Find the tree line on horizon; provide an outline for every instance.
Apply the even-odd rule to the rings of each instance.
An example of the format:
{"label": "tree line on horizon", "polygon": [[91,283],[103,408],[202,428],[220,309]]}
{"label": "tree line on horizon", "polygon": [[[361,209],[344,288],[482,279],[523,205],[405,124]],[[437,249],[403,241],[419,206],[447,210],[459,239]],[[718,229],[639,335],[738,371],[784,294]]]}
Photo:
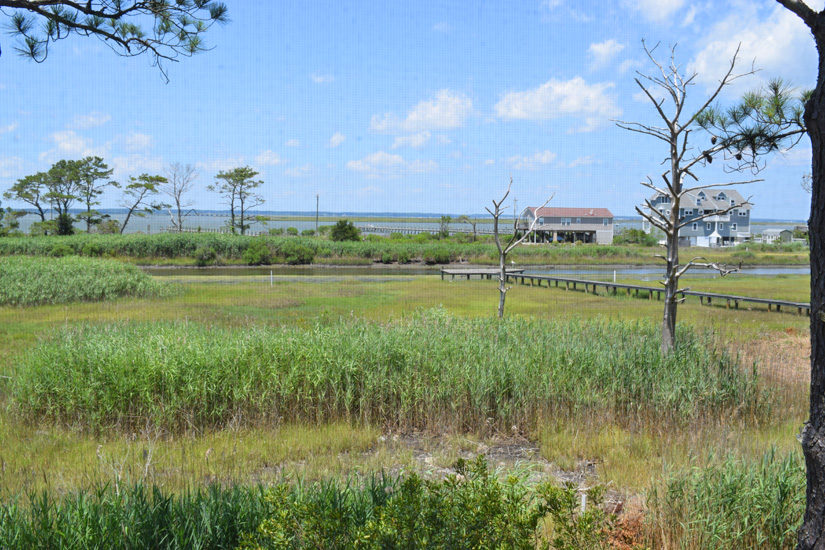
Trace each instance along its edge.
{"label": "tree line on horizon", "polygon": [[[70,235],[74,233],[76,222],[85,226],[85,232],[123,233],[132,218],[163,210],[168,211],[174,231],[181,232],[185,218],[194,211],[192,201],[188,196],[200,174],[193,166],[174,163],[166,167],[163,175],[144,173],[137,176],[129,176],[126,182],[121,183],[111,178],[113,171],[100,157],[91,156],[76,160],[61,160],[53,164],[49,170],[22,177],[3,194],[4,199],[29,204],[32,213],[41,219],[31,225],[31,235]],[[248,165],[219,172],[207,189],[220,195],[230,210],[231,217],[227,224],[233,233],[245,234],[252,224],[249,209],[264,204],[265,200],[257,191],[265,181],[253,179],[259,174]],[[127,212],[122,223],[97,209],[105,193],[119,188],[123,191],[116,204]],[[0,236],[14,233],[19,227],[19,219],[29,211],[0,208]],[[82,211],[73,215],[71,211],[81,205]],[[169,203],[160,200],[164,195]],[[56,217],[46,215],[55,212]]]}

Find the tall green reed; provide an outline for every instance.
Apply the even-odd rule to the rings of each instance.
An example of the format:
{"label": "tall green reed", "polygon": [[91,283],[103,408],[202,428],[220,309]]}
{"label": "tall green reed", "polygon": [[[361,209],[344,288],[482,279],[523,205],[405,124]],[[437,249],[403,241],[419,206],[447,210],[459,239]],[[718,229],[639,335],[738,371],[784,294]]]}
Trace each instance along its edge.
{"label": "tall green reed", "polygon": [[437,308],[388,325],[354,319],[309,327],[254,327],[230,328],[183,322],[161,322],[86,326],[57,330],[20,358],[12,375],[13,406],[24,418],[98,430],[111,427],[123,429],[150,424],[175,431],[225,425],[233,421],[252,424],[286,421],[319,423],[342,420],[403,429],[445,428],[483,430],[489,427],[531,429],[540,418],[596,415],[631,423],[649,421],[682,423],[705,417],[760,418],[769,412],[771,398],[761,391],[755,373],[743,371],[731,356],[715,350],[710,337],[681,328],[676,352],[664,358],[659,352],[657,328],[651,323],[596,320],[559,322],[513,317],[504,320],[456,318]]}

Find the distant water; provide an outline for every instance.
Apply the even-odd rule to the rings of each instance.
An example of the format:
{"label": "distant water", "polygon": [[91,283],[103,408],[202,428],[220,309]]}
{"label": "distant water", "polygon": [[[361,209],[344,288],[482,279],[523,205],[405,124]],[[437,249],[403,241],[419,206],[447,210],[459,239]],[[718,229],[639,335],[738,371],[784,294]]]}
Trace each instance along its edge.
{"label": "distant water", "polygon": [[[166,232],[172,225],[168,214],[151,214],[138,218],[133,215],[128,224],[125,233],[141,233],[150,234]],[[215,231],[226,227],[230,215],[223,213],[199,213],[188,216],[184,222],[184,227],[190,229],[200,228],[205,231]],[[294,227],[300,231],[308,229],[315,229],[316,225],[314,221],[273,221],[266,224],[253,223],[250,230],[253,233],[266,233],[270,229]],[[376,221],[374,222],[356,222],[357,226],[372,225],[376,227],[403,227],[413,229],[423,229],[435,232],[440,228],[438,223],[409,223]],[[771,223],[758,221],[752,224],[752,233],[757,234],[771,227],[786,227],[790,225],[805,225],[800,221],[777,222]],[[642,225],[641,220],[617,218],[613,228],[615,232],[628,228],[640,229]],[[29,232],[30,225],[39,220],[38,215],[28,214],[19,220],[21,232]],[[451,231],[461,231],[472,232],[472,226],[468,224],[450,223]],[[113,213],[110,217],[122,223],[125,218],[124,213]],[[477,228],[490,228],[490,224],[479,224]],[[86,225],[74,224],[79,229],[84,229]],[[320,222],[320,225],[332,225],[332,222]],[[360,213],[357,217],[361,218],[368,217]],[[401,218],[405,214],[396,214]]]}

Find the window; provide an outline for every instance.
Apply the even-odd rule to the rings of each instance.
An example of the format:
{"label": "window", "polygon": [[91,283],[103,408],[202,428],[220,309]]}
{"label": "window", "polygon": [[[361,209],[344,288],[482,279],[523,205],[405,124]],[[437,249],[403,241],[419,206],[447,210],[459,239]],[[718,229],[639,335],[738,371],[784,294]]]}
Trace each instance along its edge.
{"label": "window", "polygon": [[581,224],[581,218],[576,218],[576,224]]}
{"label": "window", "polygon": [[731,223],[731,229],[732,231],[736,231],[737,229],[737,223]]}
{"label": "window", "polygon": [[710,223],[706,223],[706,228],[707,230],[711,230],[712,226],[712,224]]}
{"label": "window", "polygon": [[697,206],[701,206],[701,199],[699,198],[696,199],[696,204]]}
{"label": "window", "polygon": [[691,209],[686,209],[685,212],[685,216],[692,216],[693,214],[693,210]]}
{"label": "window", "polygon": [[692,225],[692,229],[693,231],[697,231],[698,229],[698,223],[694,222]]}
{"label": "window", "polygon": [[669,208],[666,212],[667,215],[669,216],[671,214],[671,210]]}
{"label": "window", "polygon": [[723,193],[719,193],[716,198],[716,200],[723,201],[721,200],[726,200],[726,195]]}
{"label": "window", "polygon": [[661,198],[660,202],[663,203],[669,203],[671,202],[671,198],[668,196],[661,196]]}
{"label": "window", "polygon": [[564,225],[568,226],[571,225],[571,218],[561,218],[561,225],[566,226]]}
{"label": "window", "polygon": [[609,226],[609,220],[608,218],[604,218],[603,220],[603,224],[605,227]]}
{"label": "window", "polygon": [[732,199],[730,201],[731,206],[734,206],[735,205],[735,201],[736,200]]}
{"label": "window", "polygon": [[719,223],[719,227],[717,227],[721,230],[725,229],[724,228],[724,223]]}
{"label": "window", "polygon": [[742,217],[748,216],[747,215],[747,211],[743,210],[740,210],[739,212],[739,216]]}

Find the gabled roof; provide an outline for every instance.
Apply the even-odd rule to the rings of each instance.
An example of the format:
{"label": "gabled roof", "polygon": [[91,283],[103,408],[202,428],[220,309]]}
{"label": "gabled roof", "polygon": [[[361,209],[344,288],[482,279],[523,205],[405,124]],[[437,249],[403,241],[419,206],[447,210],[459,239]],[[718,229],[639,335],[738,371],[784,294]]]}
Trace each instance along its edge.
{"label": "gabled roof", "polygon": [[[715,210],[723,210],[731,207],[730,200],[734,200],[738,205],[746,201],[739,192],[735,190],[726,188],[720,188],[718,189],[704,189],[687,192],[683,197],[681,204],[681,208],[697,208]],[[746,210],[751,210],[751,204],[741,206],[737,206],[737,209]],[[651,203],[661,195],[657,193],[650,198]],[[696,202],[699,198],[699,203]]]}
{"label": "gabled roof", "polygon": [[526,208],[536,217],[560,217],[583,218],[612,218],[613,214],[608,209],[602,208],[579,208],[557,207],[545,207],[541,208],[530,207]]}

